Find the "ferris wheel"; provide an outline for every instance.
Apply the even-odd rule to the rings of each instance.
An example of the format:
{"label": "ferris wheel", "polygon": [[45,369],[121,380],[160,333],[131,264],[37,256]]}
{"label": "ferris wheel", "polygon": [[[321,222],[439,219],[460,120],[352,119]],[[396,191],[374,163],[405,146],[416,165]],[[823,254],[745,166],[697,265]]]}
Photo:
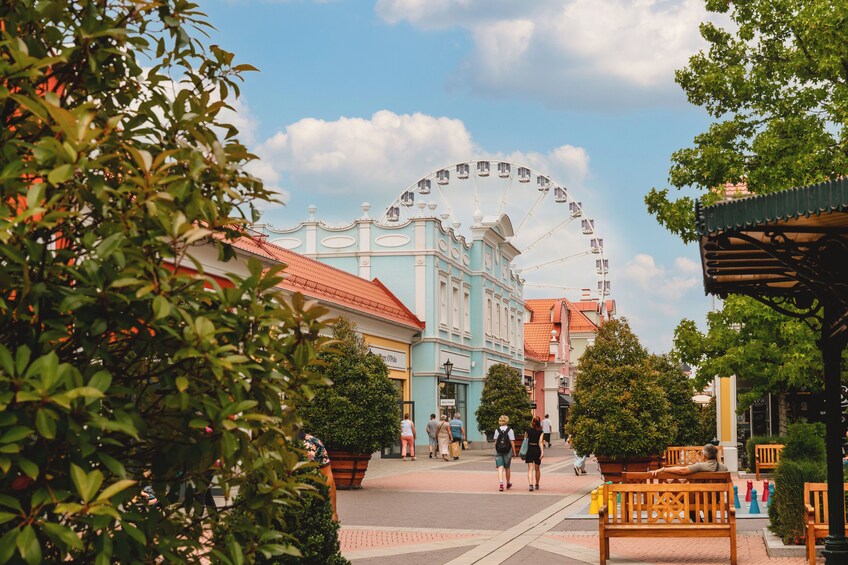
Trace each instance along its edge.
{"label": "ferris wheel", "polygon": [[527,298],[549,296],[557,290],[563,291],[572,300],[578,291],[581,298],[603,298],[610,294],[608,259],[604,258],[604,241],[596,231],[594,220],[586,216],[582,203],[576,200],[566,187],[549,176],[526,166],[504,161],[474,160],[454,164],[431,172],[404,190],[387,208],[379,222],[389,225],[403,223],[416,217],[435,216],[460,235],[468,236],[471,225],[479,224],[484,217],[507,215],[512,223],[514,232],[509,242],[522,252],[512,265],[514,271],[524,279]]}

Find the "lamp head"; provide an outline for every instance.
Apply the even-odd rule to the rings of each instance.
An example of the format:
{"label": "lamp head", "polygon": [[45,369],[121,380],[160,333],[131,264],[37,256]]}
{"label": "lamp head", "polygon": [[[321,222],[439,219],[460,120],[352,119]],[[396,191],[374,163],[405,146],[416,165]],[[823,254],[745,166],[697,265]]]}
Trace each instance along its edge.
{"label": "lamp head", "polygon": [[446,380],[450,378],[453,366],[453,363],[452,363],[449,358],[443,365],[445,376],[446,374]]}

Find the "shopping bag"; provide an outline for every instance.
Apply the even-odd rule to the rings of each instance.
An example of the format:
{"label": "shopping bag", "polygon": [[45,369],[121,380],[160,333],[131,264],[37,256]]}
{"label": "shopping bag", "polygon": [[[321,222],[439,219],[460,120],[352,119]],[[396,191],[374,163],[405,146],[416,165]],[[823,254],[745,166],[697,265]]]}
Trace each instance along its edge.
{"label": "shopping bag", "polygon": [[458,442],[455,442],[451,443],[451,456],[454,457],[459,457],[461,453],[461,444]]}
{"label": "shopping bag", "polygon": [[519,452],[519,456],[521,460],[525,460],[528,449],[528,438],[529,437],[525,436],[520,448]]}

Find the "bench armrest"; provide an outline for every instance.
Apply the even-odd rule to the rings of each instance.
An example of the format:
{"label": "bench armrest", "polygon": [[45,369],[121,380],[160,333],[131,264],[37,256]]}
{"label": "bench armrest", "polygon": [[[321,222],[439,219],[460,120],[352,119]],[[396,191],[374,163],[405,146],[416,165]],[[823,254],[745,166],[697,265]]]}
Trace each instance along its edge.
{"label": "bench armrest", "polygon": [[608,506],[606,504],[601,506],[600,505],[598,512],[599,519],[604,519],[602,518],[606,515],[608,510]]}
{"label": "bench armrest", "polygon": [[805,507],[805,523],[810,524],[815,524],[815,511],[812,505],[806,502]]}

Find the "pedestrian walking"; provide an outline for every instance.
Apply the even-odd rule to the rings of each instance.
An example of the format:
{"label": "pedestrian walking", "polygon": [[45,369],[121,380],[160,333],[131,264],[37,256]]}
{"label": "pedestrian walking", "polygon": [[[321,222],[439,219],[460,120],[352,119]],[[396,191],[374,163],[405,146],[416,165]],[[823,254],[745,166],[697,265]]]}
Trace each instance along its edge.
{"label": "pedestrian walking", "polygon": [[542,430],[543,434],[543,439],[549,449],[551,446],[551,441],[552,423],[549,418],[549,414],[545,414],[544,420],[541,421]]}
{"label": "pedestrian walking", "polygon": [[416,461],[415,454],[415,450],[414,446],[416,435],[414,423],[410,418],[410,414],[405,412],[404,418],[401,422],[402,461],[406,461],[406,455],[408,450],[412,461]]}
{"label": "pedestrian walking", "polygon": [[573,467],[575,475],[587,474],[585,467],[587,456],[578,454],[575,448],[574,450],[573,442],[574,434],[571,434],[568,441],[571,442],[571,446],[573,450]]}
{"label": "pedestrian walking", "polygon": [[451,443],[451,431],[450,426],[447,420],[447,416],[443,414],[437,428],[437,438],[439,446],[439,452],[444,461],[448,461],[449,451]]}
{"label": "pedestrian walking", "polygon": [[528,447],[525,459],[528,466],[528,474],[529,491],[534,491],[534,470],[535,472],[535,490],[539,490],[540,486],[541,471],[540,467],[544,454],[544,443],[541,438],[543,434],[539,416],[534,416],[530,426],[525,433],[528,443]]}
{"label": "pedestrian walking", "polygon": [[506,489],[511,488],[511,461],[513,453],[513,443],[515,439],[514,431],[508,426],[509,422],[509,417],[502,414],[499,418],[499,427],[494,431],[495,449],[495,462],[498,473],[499,485],[499,490],[503,492],[506,481]]}
{"label": "pedestrian walking", "polygon": [[426,426],[426,431],[428,435],[429,458],[438,457],[438,442],[437,435],[438,421],[435,414],[431,414],[430,419]]}
{"label": "pedestrian walking", "polygon": [[453,457],[453,460],[458,460],[462,447],[462,442],[466,440],[466,435],[460,413],[454,413],[454,418],[450,421],[450,425],[452,438],[452,444],[451,449]]}

